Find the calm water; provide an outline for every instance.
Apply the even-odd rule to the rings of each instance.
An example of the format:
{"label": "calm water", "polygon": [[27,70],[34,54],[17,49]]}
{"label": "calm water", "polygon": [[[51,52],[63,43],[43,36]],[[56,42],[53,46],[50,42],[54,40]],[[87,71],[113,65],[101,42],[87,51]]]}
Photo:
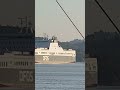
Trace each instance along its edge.
{"label": "calm water", "polygon": [[53,65],[48,65],[36,64],[36,80],[35,78],[36,86],[36,90],[84,90],[85,88],[85,78],[84,63],[76,63],[74,64],[69,64]]}

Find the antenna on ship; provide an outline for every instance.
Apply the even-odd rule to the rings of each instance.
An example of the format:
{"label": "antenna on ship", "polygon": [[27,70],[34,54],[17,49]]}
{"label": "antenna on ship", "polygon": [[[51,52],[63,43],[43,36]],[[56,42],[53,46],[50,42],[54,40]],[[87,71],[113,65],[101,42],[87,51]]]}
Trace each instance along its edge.
{"label": "antenna on ship", "polygon": [[[26,29],[26,33],[28,33],[28,30],[30,27],[32,34],[33,32],[31,20],[31,16],[27,17],[27,16],[23,18],[19,17],[18,19],[20,20],[20,25],[21,29],[20,33],[22,33],[23,27],[27,28]],[[28,20],[29,18],[29,22]],[[24,25],[24,26],[23,26],[23,25]]]}
{"label": "antenna on ship", "polygon": [[22,33],[23,25],[24,20],[23,22],[24,18],[19,17],[18,19],[20,20],[20,27],[21,29],[20,33]]}
{"label": "antenna on ship", "polygon": [[23,19],[25,18],[19,18],[21,17],[17,18],[20,20],[21,29],[23,26]]}
{"label": "antenna on ship", "polygon": [[46,39],[48,39],[48,35],[45,33],[43,33],[43,37]]}
{"label": "antenna on ship", "polygon": [[32,34],[34,32],[32,26],[31,20],[31,16],[29,16],[28,19],[29,19],[28,24],[29,29],[30,28]]}
{"label": "antenna on ship", "polygon": [[59,0],[56,0],[57,3],[62,10],[70,21],[78,32],[82,37],[84,39],[85,39],[81,32],[80,31],[77,27],[69,16],[63,8],[58,1]]}

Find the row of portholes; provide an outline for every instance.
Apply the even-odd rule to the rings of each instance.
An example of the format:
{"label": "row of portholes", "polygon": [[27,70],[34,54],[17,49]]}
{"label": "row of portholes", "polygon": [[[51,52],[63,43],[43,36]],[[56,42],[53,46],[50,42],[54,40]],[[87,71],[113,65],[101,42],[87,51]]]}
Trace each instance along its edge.
{"label": "row of portholes", "polygon": [[[29,65],[28,62],[15,62],[14,65],[21,66],[28,66]],[[0,67],[7,67],[8,65],[8,63],[6,62],[0,62]],[[32,65],[32,61],[30,64]]]}
{"label": "row of portholes", "polygon": [[0,62],[0,67],[7,67],[8,63],[7,65],[7,62]]}
{"label": "row of portholes", "polygon": [[24,62],[20,61],[22,62],[15,62],[14,65],[21,66],[28,66],[28,62]]}

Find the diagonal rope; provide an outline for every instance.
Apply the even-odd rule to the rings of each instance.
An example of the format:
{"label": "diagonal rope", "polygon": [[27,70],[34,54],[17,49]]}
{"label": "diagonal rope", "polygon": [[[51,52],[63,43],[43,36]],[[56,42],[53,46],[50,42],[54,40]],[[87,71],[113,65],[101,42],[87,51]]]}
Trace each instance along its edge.
{"label": "diagonal rope", "polygon": [[71,19],[63,8],[57,0],[56,1],[57,3],[63,11],[70,21],[76,29],[80,35],[81,35],[84,40],[85,38],[84,37],[77,27]]}
{"label": "diagonal rope", "polygon": [[95,1],[100,8],[110,21],[116,29],[120,35],[120,31],[116,25],[106,12],[102,7],[98,1],[96,0]]}

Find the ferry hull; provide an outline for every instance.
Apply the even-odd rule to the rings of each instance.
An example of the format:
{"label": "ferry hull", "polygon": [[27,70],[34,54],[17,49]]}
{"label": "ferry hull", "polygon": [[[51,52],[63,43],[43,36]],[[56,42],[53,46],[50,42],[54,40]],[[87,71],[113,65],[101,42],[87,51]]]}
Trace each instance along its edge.
{"label": "ferry hull", "polygon": [[[33,88],[33,90],[34,90],[34,78],[36,78],[32,76],[34,76],[34,71],[36,70],[32,69],[20,69],[6,68],[0,68],[0,75],[1,73],[0,78],[0,84],[5,85],[9,87],[23,88]],[[25,89],[27,90],[29,89]]]}
{"label": "ferry hull", "polygon": [[56,56],[52,55],[54,56],[50,55],[47,56],[43,55],[36,55],[35,58],[35,62],[39,64],[58,64],[71,63],[75,63],[76,60],[75,57],[69,56]]}

